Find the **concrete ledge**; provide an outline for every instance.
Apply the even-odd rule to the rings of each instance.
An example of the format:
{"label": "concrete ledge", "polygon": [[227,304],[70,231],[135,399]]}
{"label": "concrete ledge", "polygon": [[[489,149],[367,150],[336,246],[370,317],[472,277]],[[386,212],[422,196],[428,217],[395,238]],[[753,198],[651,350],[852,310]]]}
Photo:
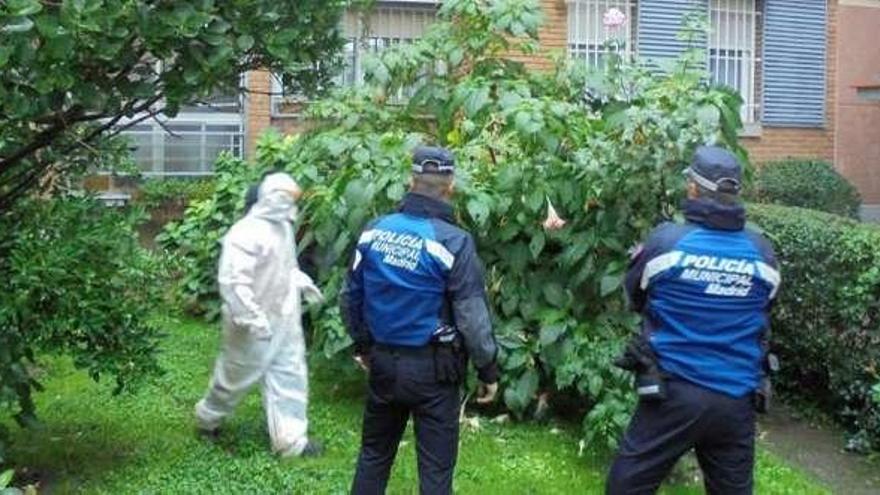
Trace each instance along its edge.
{"label": "concrete ledge", "polygon": [[860,215],[863,221],[868,222],[875,222],[880,223],[880,204],[872,204],[868,205],[862,205]]}

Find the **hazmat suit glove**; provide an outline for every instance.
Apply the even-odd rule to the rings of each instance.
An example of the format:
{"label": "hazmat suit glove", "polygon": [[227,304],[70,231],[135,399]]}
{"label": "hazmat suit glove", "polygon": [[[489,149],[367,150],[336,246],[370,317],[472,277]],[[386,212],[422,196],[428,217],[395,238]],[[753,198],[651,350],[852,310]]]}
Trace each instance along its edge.
{"label": "hazmat suit glove", "polygon": [[316,285],[312,284],[302,288],[303,296],[309,304],[319,304],[324,302],[324,297],[320,289]]}
{"label": "hazmat suit glove", "polygon": [[304,298],[309,304],[318,304],[324,302],[324,297],[320,289],[318,288],[310,277],[299,269],[295,269],[292,273],[292,282],[295,287],[301,291]]}

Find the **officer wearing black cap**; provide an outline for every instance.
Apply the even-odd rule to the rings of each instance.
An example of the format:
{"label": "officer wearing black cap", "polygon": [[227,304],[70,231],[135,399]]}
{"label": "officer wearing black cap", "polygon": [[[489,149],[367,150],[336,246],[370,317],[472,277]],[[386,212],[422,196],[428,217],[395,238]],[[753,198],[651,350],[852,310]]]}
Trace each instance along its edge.
{"label": "officer wearing black cap", "polygon": [[341,298],[343,319],[355,344],[355,358],[369,373],[368,396],[364,414],[362,445],[352,490],[354,494],[383,494],[401,437],[411,414],[414,419],[421,494],[451,494],[453,473],[457,456],[460,386],[465,376],[468,355],[474,362],[481,382],[478,403],[492,402],[497,390],[496,346],[487,306],[483,273],[472,236],[456,226],[450,199],[454,190],[454,156],[446,149],[422,146],[414,151],[410,191],[397,212],[372,221],[360,236]]}
{"label": "officer wearing black cap", "polygon": [[766,407],[767,364],[766,342],[771,304],[781,283],[773,248],[761,235],[745,228],[745,211],[739,198],[742,179],[742,168],[732,153],[717,147],[697,148],[691,167],[686,170],[688,198],[684,205],[686,224],[667,223],[656,228],[634,255],[624,283],[633,309],[643,315],[643,333],[629,346],[619,365],[635,372],[640,402],[612,466],[606,487],[609,494],[653,494],[679,458],[694,448],[703,473],[708,494],[750,494],[753,490],[755,412]]}

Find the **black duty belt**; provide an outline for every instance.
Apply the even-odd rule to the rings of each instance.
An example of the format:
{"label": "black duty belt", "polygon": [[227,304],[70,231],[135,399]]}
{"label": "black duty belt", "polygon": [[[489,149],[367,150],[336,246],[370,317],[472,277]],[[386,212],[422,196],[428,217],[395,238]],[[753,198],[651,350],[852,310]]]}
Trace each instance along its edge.
{"label": "black duty belt", "polygon": [[433,348],[430,344],[428,345],[417,347],[392,345],[377,343],[372,346],[376,351],[397,355],[404,356],[427,357],[433,357]]}

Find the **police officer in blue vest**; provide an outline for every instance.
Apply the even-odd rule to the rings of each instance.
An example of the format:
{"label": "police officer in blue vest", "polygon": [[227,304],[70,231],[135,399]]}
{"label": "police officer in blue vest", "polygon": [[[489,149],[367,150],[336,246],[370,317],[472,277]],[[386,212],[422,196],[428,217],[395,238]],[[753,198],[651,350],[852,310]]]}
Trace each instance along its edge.
{"label": "police officer in blue vest", "polygon": [[496,346],[487,305],[483,272],[472,235],[456,226],[450,199],[454,189],[454,157],[447,149],[423,146],[414,151],[410,191],[397,212],[372,221],[360,236],[341,299],[344,322],[355,343],[355,358],[369,373],[368,396],[364,414],[361,450],[352,490],[354,494],[384,494],[401,435],[411,414],[414,420],[421,494],[451,494],[453,473],[457,455],[459,428],[460,386],[464,379],[468,356],[474,362],[481,383],[477,402],[491,403],[497,391]]}
{"label": "police officer in blue vest", "polygon": [[691,167],[687,171],[688,198],[685,204],[685,224],[666,223],[655,229],[633,258],[625,283],[632,307],[643,315],[643,334],[631,344],[618,364],[636,372],[639,403],[612,467],[607,483],[607,494],[653,494],[682,455],[694,448],[704,476],[706,491],[711,494],[750,494],[753,490],[753,477],[756,410],[762,410],[768,397],[766,336],[769,326],[769,309],[781,282],[773,249],[761,235],[745,228],[745,211],[739,198],[742,170],[736,158],[728,151],[715,147],[697,148]]}

